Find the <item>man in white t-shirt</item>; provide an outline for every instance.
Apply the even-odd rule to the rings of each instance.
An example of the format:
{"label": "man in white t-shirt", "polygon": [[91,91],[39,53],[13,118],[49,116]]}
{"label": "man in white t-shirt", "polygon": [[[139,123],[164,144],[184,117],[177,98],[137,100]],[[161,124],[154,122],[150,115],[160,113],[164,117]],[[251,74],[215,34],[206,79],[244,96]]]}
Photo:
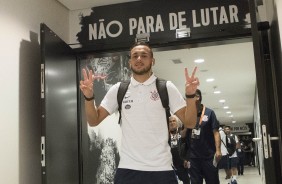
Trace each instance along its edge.
{"label": "man in white t-shirt", "polygon": [[[237,153],[235,150],[234,153],[232,154],[229,153],[229,158],[228,167],[229,171],[227,171],[231,174],[230,183],[231,184],[237,184],[237,165],[239,160],[238,159]],[[228,149],[228,145],[230,145],[232,141],[231,139],[235,139],[236,144],[233,146],[235,146],[234,150],[239,149],[240,147],[240,143],[237,136],[231,133],[231,131],[230,126],[225,126],[224,129],[225,135],[226,133],[225,144]]]}
{"label": "man in white t-shirt", "polygon": [[[152,50],[148,44],[144,43],[136,43],[131,47],[129,64],[133,74],[129,86],[122,103],[122,109],[121,113],[122,117],[121,127],[122,133],[120,155],[120,162],[115,175],[115,184],[124,184],[128,183],[141,184],[177,184],[176,175],[172,168],[172,158],[168,141],[168,130],[165,110],[162,105],[159,95],[156,88],[156,77],[151,70],[155,62]],[[94,95],[93,83],[96,78],[91,70],[88,75],[84,68],[82,72],[84,79],[80,81],[80,88],[85,98],[85,108],[87,121],[90,126],[97,126],[109,115],[117,111],[118,107],[117,94],[120,83],[113,85],[106,94],[99,107],[96,107],[94,101]],[[187,128],[192,128],[196,125],[197,116],[195,92],[199,83],[198,79],[195,75],[197,67],[195,67],[191,76],[189,76],[187,68],[185,69],[186,87],[185,86],[186,101],[172,82],[167,81],[167,88],[169,99],[169,104],[171,112],[176,115]]]}
{"label": "man in white t-shirt", "polygon": [[225,179],[229,179],[231,178],[231,174],[229,169],[228,168],[228,163],[229,157],[228,152],[226,146],[226,135],[223,128],[221,127],[220,126],[219,131],[221,139],[221,149],[222,157],[220,161],[219,160],[218,168],[220,169],[224,169],[226,174],[226,175]]}

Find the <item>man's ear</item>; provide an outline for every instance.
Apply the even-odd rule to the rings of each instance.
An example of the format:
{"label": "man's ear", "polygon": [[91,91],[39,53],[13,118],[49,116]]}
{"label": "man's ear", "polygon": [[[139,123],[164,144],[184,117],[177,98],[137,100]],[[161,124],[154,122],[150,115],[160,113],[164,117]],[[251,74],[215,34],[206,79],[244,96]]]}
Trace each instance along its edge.
{"label": "man's ear", "polygon": [[152,58],[152,66],[156,65],[155,64],[155,60],[156,59]]}

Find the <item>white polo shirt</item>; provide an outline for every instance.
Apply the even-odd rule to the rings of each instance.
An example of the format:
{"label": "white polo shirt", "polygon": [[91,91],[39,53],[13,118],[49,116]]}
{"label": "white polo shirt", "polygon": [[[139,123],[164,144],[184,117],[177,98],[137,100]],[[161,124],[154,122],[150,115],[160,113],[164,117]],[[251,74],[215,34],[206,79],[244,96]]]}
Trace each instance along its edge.
{"label": "white polo shirt", "polygon": [[[121,125],[122,133],[119,168],[123,168],[146,171],[159,171],[172,170],[172,158],[168,141],[168,131],[166,115],[156,88],[156,78],[153,74],[148,80],[143,83],[139,83],[133,78],[131,78],[131,82],[126,93],[122,103],[122,120]],[[186,106],[186,102],[174,84],[168,81],[167,86],[169,98],[169,103],[170,109],[173,114],[180,109]],[[101,103],[102,108],[103,107],[111,114],[117,111],[118,106],[117,99],[117,93],[120,83],[118,83],[111,87]]]}

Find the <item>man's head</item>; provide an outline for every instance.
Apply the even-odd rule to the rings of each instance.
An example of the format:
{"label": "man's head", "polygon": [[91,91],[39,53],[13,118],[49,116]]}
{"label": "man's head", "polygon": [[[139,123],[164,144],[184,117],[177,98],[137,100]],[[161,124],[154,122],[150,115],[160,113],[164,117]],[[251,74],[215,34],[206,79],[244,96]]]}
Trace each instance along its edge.
{"label": "man's head", "polygon": [[131,69],[133,73],[134,74],[138,75],[151,74],[151,69],[155,62],[155,60],[153,57],[153,53],[151,48],[147,43],[143,42],[136,42],[130,49],[130,57],[129,64]]}
{"label": "man's head", "polygon": [[197,98],[197,99],[201,104],[202,101],[202,95],[200,90],[198,89],[197,88],[195,94]]}
{"label": "man's head", "polygon": [[171,117],[170,115],[169,122],[169,131],[173,131],[177,130],[177,128],[181,127],[181,123],[178,118],[177,116],[173,115]]}
{"label": "man's head", "polygon": [[152,49],[148,43],[144,42],[135,42],[130,48],[130,55],[132,50],[132,49],[138,46],[147,46],[145,47],[149,48],[149,52],[150,52],[152,59],[153,57],[153,53]]}
{"label": "man's head", "polygon": [[230,135],[231,134],[231,130],[230,126],[225,126],[224,129],[224,131],[226,135]]}

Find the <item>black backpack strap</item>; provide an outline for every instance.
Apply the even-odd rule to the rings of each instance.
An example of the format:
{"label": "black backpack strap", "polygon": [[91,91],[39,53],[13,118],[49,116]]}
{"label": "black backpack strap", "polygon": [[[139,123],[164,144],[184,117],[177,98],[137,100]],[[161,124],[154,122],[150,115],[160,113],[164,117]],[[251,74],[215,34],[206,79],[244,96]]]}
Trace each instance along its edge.
{"label": "black backpack strap", "polygon": [[227,147],[225,143],[224,143],[222,139],[221,140],[221,141],[225,147],[226,149]]}
{"label": "black backpack strap", "polygon": [[169,128],[169,117],[171,116],[169,104],[169,100],[167,88],[166,83],[167,81],[163,79],[157,78],[156,81],[156,86],[158,93],[159,93],[163,108],[164,106],[166,113],[167,124]]}
{"label": "black backpack strap", "polygon": [[118,124],[122,123],[121,122],[121,111],[122,101],[125,95],[127,90],[130,83],[130,81],[128,80],[126,81],[122,81],[120,84],[117,95],[118,108],[119,114],[119,119]]}

